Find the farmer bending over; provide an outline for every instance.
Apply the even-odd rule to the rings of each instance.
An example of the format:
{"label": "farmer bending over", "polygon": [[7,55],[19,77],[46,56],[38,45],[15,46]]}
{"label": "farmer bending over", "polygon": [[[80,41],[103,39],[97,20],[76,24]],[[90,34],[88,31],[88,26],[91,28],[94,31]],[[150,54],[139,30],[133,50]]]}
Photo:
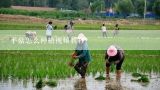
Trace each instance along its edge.
{"label": "farmer bending over", "polygon": [[78,36],[78,40],[75,52],[72,57],[75,59],[79,59],[79,60],[74,67],[76,71],[80,74],[82,78],[85,78],[85,76],[87,68],[88,65],[91,60],[91,58],[88,48],[87,39],[83,33],[80,33]]}
{"label": "farmer bending over", "polygon": [[105,54],[106,66],[106,79],[110,79],[109,73],[111,64],[114,63],[116,66],[116,80],[120,80],[121,76],[121,67],[124,60],[124,51],[121,49],[120,49],[113,45],[111,45],[108,49]]}

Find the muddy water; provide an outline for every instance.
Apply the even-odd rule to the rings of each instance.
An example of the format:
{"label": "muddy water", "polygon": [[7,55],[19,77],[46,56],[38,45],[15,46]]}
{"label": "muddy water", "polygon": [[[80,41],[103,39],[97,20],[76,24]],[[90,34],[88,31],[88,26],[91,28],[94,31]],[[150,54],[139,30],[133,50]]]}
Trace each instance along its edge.
{"label": "muddy water", "polygon": [[[42,90],[159,90],[160,88],[160,75],[158,74],[151,74],[149,75],[150,79],[150,83],[146,84],[143,83],[131,82],[131,78],[132,79],[134,78],[129,74],[123,73],[122,76],[120,83],[115,80],[115,74],[111,74],[111,80],[109,81],[104,80],[102,81],[98,81],[94,79],[94,78],[98,76],[98,74],[94,77],[91,75],[85,78],[87,79],[83,80],[85,79],[80,79],[80,76],[76,76],[71,78],[68,78],[64,80],[59,80],[58,83],[57,87],[52,87],[46,86],[41,89]],[[12,80],[10,79],[6,80],[2,79],[0,82],[0,90],[36,90],[35,85],[35,84],[32,79],[28,80],[18,80],[14,79]]]}

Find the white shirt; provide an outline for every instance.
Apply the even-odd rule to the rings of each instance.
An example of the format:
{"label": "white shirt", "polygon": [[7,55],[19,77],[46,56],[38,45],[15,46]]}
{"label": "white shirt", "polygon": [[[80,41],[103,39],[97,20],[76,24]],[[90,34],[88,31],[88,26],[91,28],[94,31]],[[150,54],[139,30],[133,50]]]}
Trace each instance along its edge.
{"label": "white shirt", "polygon": [[47,24],[46,27],[47,31],[46,29],[46,35],[51,36],[52,34],[53,27],[49,24]]}
{"label": "white shirt", "polygon": [[104,26],[101,27],[102,32],[106,32],[106,27]]}

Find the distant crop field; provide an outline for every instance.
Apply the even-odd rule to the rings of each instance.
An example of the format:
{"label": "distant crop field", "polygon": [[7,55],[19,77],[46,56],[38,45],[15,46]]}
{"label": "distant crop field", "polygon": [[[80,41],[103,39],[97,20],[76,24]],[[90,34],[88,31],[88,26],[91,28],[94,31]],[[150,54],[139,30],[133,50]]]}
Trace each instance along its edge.
{"label": "distant crop field", "polygon": [[36,11],[50,11],[57,10],[55,8],[43,7],[36,7],[22,6],[13,6],[10,8],[23,10]]}
{"label": "distant crop field", "polygon": [[[14,15],[0,14],[0,30],[44,30],[46,25],[49,22],[47,21],[51,21],[54,23],[52,24],[57,26],[57,29],[64,29],[64,25],[68,23],[69,21],[70,20],[65,20],[51,19],[47,19],[36,17],[30,16],[18,15]],[[159,21],[150,20],[150,23],[154,22],[152,23],[154,24],[143,24],[142,20],[135,21],[125,20],[73,20],[74,24],[75,22],[74,29],[77,30],[100,30],[101,28],[101,26],[104,22],[106,25],[108,30],[112,30],[114,29],[114,25],[117,23],[119,24],[120,30],[160,30],[160,26]],[[147,22],[149,22],[148,20]]]}

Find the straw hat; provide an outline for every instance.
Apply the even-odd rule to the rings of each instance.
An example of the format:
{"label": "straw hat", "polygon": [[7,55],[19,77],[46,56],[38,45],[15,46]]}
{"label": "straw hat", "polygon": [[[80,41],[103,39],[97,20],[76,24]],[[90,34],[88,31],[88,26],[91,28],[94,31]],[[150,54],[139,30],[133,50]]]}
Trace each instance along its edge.
{"label": "straw hat", "polygon": [[86,36],[82,33],[80,33],[77,38],[79,40],[83,42],[88,40]]}
{"label": "straw hat", "polygon": [[117,54],[117,50],[115,46],[111,45],[108,49],[107,52],[108,56],[115,56]]}

